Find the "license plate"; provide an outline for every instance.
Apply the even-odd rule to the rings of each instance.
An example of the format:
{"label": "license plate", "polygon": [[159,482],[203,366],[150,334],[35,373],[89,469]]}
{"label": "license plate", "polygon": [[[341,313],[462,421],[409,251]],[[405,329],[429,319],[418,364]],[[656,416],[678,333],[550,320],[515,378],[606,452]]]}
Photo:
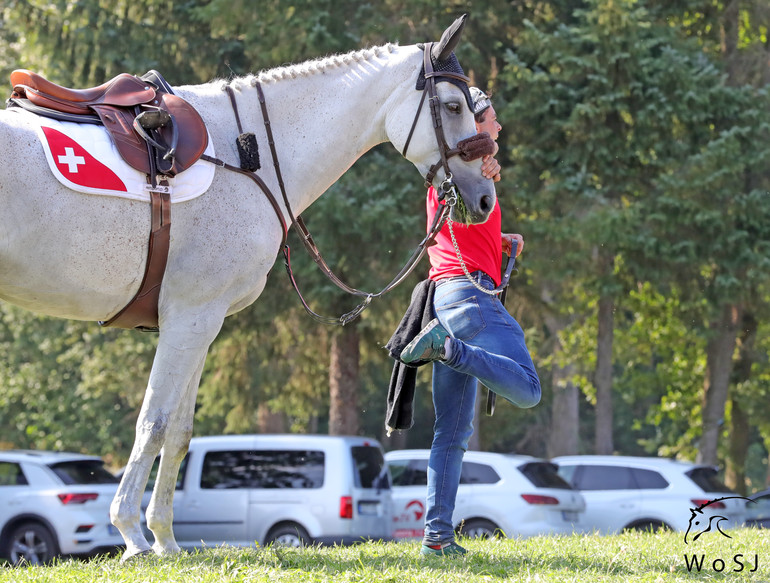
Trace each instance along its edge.
{"label": "license plate", "polygon": [[578,522],[578,512],[574,511],[562,511],[562,517],[565,522],[569,522],[574,523]]}
{"label": "license plate", "polygon": [[379,502],[363,501],[359,501],[358,508],[359,514],[364,515],[371,515],[375,516],[379,515],[380,504]]}

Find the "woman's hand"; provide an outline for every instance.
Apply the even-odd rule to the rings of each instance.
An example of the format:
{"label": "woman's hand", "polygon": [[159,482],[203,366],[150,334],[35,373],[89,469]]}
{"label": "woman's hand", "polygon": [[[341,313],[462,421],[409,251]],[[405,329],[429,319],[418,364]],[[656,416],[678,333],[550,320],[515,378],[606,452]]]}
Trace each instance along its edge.
{"label": "woman's hand", "polygon": [[491,156],[485,156],[482,160],[482,164],[481,171],[483,176],[488,179],[492,179],[495,183],[501,181],[501,166],[495,158]]}
{"label": "woman's hand", "polygon": [[516,252],[515,257],[518,257],[523,250],[524,244],[523,236],[519,234],[502,234],[502,249],[504,253],[510,256],[515,244],[516,246]]}

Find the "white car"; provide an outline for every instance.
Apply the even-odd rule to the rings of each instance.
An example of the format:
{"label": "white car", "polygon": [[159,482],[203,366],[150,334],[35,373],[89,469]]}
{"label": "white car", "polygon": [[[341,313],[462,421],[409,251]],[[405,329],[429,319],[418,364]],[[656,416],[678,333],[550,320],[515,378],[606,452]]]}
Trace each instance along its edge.
{"label": "white car", "polygon": [[646,530],[668,529],[685,532],[694,537],[717,519],[720,529],[739,527],[745,519],[746,501],[726,487],[717,477],[717,469],[711,466],[684,462],[663,458],[623,456],[578,455],[557,457],[551,460],[558,464],[560,475],[584,495],[586,503],[585,530],[605,534],[616,533],[625,529]]}
{"label": "white car", "polygon": [[111,551],[124,544],[122,537],[110,523],[109,508],[118,486],[118,479],[105,469],[102,460],[98,457],[72,453],[37,451],[0,451],[0,556],[14,564],[43,564],[60,555],[92,555],[102,551]]}
{"label": "white car", "polygon": [[[307,544],[350,544],[366,540],[390,538],[391,508],[390,484],[381,446],[376,439],[356,436],[302,435],[259,435],[224,435],[193,438],[179,472],[173,503],[173,530],[177,543],[184,548],[221,545],[246,546],[276,544],[295,547]],[[143,500],[143,510],[148,506],[157,465],[156,461]]]}
{"label": "white car", "polygon": [[[490,536],[527,537],[542,534],[570,534],[579,529],[585,505],[582,496],[560,477],[554,464],[535,457],[474,451],[467,451],[464,456],[461,478],[453,520],[457,531],[468,536],[485,538]],[[384,454],[391,473],[394,516],[393,539],[419,538],[423,537],[429,449],[392,451]]]}

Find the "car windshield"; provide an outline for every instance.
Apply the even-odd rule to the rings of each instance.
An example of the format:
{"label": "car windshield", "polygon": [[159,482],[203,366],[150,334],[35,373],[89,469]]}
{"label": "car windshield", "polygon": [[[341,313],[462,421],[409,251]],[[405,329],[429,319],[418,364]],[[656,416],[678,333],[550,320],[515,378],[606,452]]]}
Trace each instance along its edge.
{"label": "car windshield", "polygon": [[572,489],[572,486],[557,473],[558,467],[554,464],[546,462],[530,462],[519,466],[519,470],[537,487],[564,489]]}
{"label": "car windshield", "polygon": [[53,464],[49,466],[65,485],[70,485],[81,484],[85,485],[100,484],[110,484],[119,482],[118,478],[105,469],[102,462],[97,460],[77,460],[75,461],[61,462]]}
{"label": "car windshield", "polygon": [[717,476],[717,472],[714,468],[706,467],[697,467],[685,473],[691,479],[705,492],[730,493],[734,492],[724,484]]}

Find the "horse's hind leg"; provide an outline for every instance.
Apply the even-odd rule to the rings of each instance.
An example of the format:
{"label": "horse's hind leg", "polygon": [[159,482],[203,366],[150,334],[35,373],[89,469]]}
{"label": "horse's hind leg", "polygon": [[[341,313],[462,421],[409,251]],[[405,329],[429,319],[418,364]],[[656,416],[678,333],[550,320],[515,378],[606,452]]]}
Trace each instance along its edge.
{"label": "horse's hind leg", "polygon": [[[151,548],[142,531],[140,523],[141,501],[153,462],[166,441],[170,426],[181,410],[189,412],[194,405],[183,402],[185,398],[194,399],[196,393],[187,389],[197,376],[210,344],[220,329],[224,315],[217,319],[209,309],[209,318],[202,318],[199,313],[192,321],[184,322],[184,316],[177,313],[168,325],[161,324],[161,332],[148,387],[137,423],[135,440],[127,467],[110,508],[111,521],[118,528],[126,544],[123,560],[147,552]],[[171,511],[165,518],[169,523],[164,527],[159,526],[157,517],[155,526],[162,532],[170,531]]]}
{"label": "horse's hind leg", "polygon": [[193,430],[193,422],[195,405],[198,388],[205,360],[205,355],[200,363],[174,418],[170,424],[161,453],[161,460],[151,500],[146,512],[147,525],[155,537],[153,551],[159,555],[176,553],[180,550],[172,531],[173,515],[173,497],[175,492],[179,468],[188,450]]}

